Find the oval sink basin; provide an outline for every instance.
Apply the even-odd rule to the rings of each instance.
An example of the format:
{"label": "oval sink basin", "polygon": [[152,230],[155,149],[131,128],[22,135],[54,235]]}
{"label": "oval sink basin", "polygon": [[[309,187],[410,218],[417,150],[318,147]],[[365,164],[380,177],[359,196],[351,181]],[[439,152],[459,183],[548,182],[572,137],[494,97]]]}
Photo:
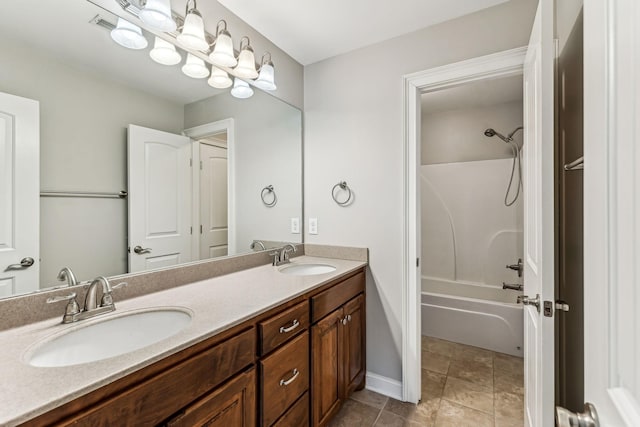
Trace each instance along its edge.
{"label": "oval sink basin", "polygon": [[33,366],[40,367],[61,367],[97,361],[134,351],[155,343],[176,334],[186,327],[191,322],[191,314],[177,309],[162,309],[160,310],[142,311],[111,318],[67,331],[38,345],[28,358],[28,363]]}
{"label": "oval sink basin", "polygon": [[302,276],[323,274],[332,272],[336,270],[336,267],[326,264],[293,264],[280,268],[279,272],[286,274]]}

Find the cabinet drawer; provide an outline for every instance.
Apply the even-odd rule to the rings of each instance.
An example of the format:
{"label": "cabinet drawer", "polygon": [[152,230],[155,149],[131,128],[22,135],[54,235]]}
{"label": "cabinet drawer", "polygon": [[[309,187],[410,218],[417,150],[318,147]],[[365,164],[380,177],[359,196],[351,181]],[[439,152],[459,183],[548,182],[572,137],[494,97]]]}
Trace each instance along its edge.
{"label": "cabinet drawer", "polygon": [[260,351],[261,355],[265,355],[301,332],[307,329],[309,325],[309,304],[307,300],[291,308],[264,321],[259,323],[260,339]]}
{"label": "cabinet drawer", "polygon": [[131,388],[111,399],[78,414],[71,421],[74,425],[107,426],[124,426],[155,425],[171,416],[177,409],[182,408],[254,362],[256,341],[255,328],[251,328],[179,364],[156,376]]}
{"label": "cabinet drawer", "polygon": [[298,400],[272,427],[298,427],[309,426],[309,393],[305,392]]}
{"label": "cabinet drawer", "polygon": [[262,392],[261,412],[262,426],[270,426],[275,421],[308,389],[309,383],[309,333],[306,331],[260,362],[261,368],[261,388]]}
{"label": "cabinet drawer", "polygon": [[195,426],[220,427],[253,427],[255,423],[256,409],[255,403],[256,385],[255,367],[241,374],[186,408],[166,423],[166,427],[190,427]]}
{"label": "cabinet drawer", "polygon": [[360,293],[364,292],[365,288],[365,275],[362,271],[351,277],[348,278],[325,291],[311,298],[312,308],[312,324],[321,319]]}

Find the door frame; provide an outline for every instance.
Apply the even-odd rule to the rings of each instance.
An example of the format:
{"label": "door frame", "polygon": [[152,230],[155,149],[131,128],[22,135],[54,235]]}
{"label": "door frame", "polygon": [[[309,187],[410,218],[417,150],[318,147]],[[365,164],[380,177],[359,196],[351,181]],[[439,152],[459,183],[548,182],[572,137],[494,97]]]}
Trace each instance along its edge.
{"label": "door frame", "polygon": [[404,171],[403,194],[402,313],[401,323],[402,329],[402,397],[404,401],[416,403],[421,399],[421,340],[420,301],[421,291],[419,259],[420,255],[420,202],[418,174],[418,165],[420,161],[420,137],[421,115],[420,97],[422,93],[436,91],[486,79],[523,75],[523,68],[527,47],[520,47],[410,74],[403,76],[403,111]]}
{"label": "door frame", "polygon": [[194,229],[192,241],[192,251],[197,250],[193,253],[199,253],[200,197],[200,170],[199,166],[200,162],[199,145],[198,139],[225,131],[227,132],[228,196],[228,254],[236,254],[236,228],[235,213],[236,209],[235,192],[235,151],[234,118],[229,118],[186,129],[183,131],[183,135],[190,137],[192,140],[192,154],[193,163],[192,172],[192,221]]}

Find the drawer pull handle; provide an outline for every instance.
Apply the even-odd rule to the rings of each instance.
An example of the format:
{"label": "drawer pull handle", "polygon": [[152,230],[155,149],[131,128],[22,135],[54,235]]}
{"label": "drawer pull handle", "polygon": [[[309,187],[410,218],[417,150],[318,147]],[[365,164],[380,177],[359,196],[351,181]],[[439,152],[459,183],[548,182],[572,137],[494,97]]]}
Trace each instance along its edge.
{"label": "drawer pull handle", "polygon": [[288,327],[283,327],[285,326],[280,327],[279,331],[281,334],[290,332],[296,329],[300,324],[300,322],[296,319],[294,319],[292,325]]}
{"label": "drawer pull handle", "polygon": [[299,376],[299,372],[296,367],[293,371],[293,375],[288,379],[287,380],[281,379],[279,384],[281,385],[279,386],[287,386],[297,379],[296,378]]}

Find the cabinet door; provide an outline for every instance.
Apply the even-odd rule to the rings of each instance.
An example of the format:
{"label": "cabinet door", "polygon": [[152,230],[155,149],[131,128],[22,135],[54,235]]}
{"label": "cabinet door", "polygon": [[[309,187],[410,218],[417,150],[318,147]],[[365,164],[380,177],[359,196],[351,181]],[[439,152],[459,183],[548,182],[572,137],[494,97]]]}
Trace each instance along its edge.
{"label": "cabinet door", "polygon": [[255,368],[239,375],[230,381],[189,406],[165,424],[169,427],[193,427],[197,426],[218,427],[254,427],[256,423],[256,377]]}
{"label": "cabinet door", "polygon": [[325,317],[312,327],[312,416],[313,426],[320,426],[325,424],[339,409],[343,395],[343,362],[343,353],[344,327],[342,323],[343,315],[343,309],[339,308]]}
{"label": "cabinet door", "polygon": [[344,307],[344,314],[346,321],[344,339],[344,375],[345,389],[344,393],[345,397],[349,396],[352,392],[364,385],[365,367],[365,363],[364,350],[366,346],[365,341],[365,311],[364,296],[360,295],[347,303]]}

